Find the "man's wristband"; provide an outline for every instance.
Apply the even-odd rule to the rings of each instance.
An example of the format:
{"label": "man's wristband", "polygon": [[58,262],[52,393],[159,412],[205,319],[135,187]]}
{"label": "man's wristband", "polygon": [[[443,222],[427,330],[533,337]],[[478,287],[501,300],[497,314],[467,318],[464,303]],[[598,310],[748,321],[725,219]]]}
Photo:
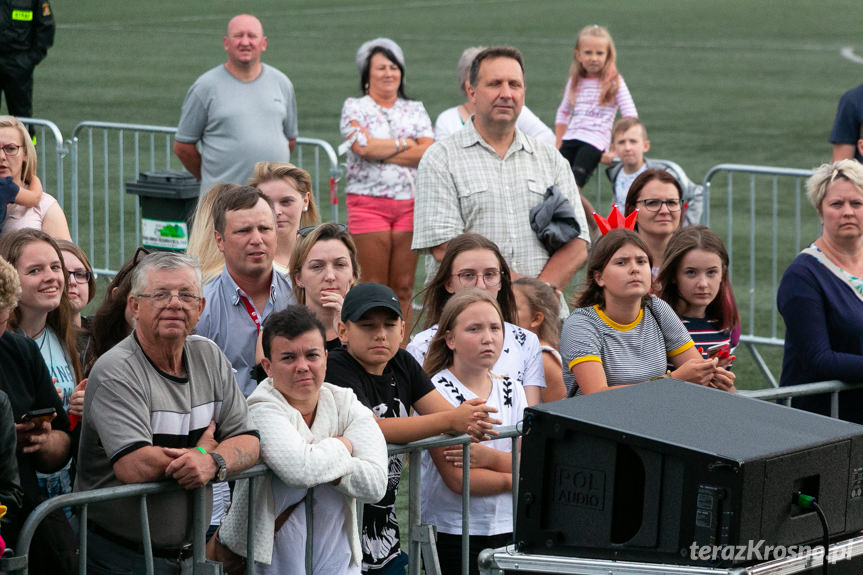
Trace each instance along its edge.
{"label": "man's wristband", "polygon": [[206,455],[208,454],[206,450],[203,447],[199,446],[195,446],[194,449],[199,450],[202,454]]}

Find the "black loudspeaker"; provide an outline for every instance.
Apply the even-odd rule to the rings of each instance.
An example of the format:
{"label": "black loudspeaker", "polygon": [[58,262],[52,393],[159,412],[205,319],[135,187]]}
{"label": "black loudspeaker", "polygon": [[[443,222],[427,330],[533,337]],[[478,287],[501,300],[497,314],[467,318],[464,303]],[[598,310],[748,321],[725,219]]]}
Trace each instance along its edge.
{"label": "black loudspeaker", "polygon": [[[519,550],[527,553],[725,567],[753,563],[794,553],[787,547],[819,543],[824,533],[815,511],[802,509],[792,502],[797,491],[816,497],[824,510],[834,539],[863,529],[863,426],[833,419],[676,380],[664,379],[528,408],[525,412],[516,529]],[[738,546],[751,544],[758,546],[753,553],[740,553]]]}

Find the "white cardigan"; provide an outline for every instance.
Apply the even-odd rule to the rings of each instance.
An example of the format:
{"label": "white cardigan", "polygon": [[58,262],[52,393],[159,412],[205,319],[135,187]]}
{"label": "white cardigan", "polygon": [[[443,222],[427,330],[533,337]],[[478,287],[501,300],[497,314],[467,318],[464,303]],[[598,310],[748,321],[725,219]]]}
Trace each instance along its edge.
{"label": "white cardigan", "polygon": [[[361,404],[352,390],[325,383],[321,387],[314,421],[310,430],[301,416],[272,385],[272,378],[267,378],[248,398],[250,415],[260,434],[261,455],[264,463],[288,486],[307,488],[341,479],[336,489],[346,496],[350,515],[352,564],[361,564],[362,554],[355,512],[355,498],[363,502],[377,502],[385,495],[388,477],[388,459],[385,439],[371,411]],[[220,541],[241,556],[246,554],[249,480],[240,480],[237,484],[232,505],[219,531]],[[275,512],[270,479],[267,475],[256,499],[255,561],[270,564],[273,551]],[[347,449],[337,436],[345,436],[353,445],[353,456]],[[328,543],[315,540],[315,546]]]}

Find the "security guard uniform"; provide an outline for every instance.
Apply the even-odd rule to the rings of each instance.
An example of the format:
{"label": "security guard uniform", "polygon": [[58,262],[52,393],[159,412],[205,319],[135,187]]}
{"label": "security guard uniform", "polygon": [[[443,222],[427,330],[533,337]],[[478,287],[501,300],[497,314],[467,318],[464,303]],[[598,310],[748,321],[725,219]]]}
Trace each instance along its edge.
{"label": "security guard uniform", "polygon": [[5,93],[7,107],[11,116],[32,117],[32,104],[33,72],[35,67],[46,55],[54,40],[55,24],[52,10],[48,0],[0,0],[0,94]]}

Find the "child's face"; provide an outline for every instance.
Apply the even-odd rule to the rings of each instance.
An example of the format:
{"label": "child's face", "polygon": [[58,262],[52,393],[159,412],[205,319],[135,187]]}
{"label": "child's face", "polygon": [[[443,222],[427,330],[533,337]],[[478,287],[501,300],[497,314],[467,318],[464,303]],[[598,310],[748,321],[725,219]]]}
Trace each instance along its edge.
{"label": "child's face", "polygon": [[622,132],[619,132],[615,135],[613,144],[615,154],[620,158],[624,168],[628,172],[633,172],[641,167],[644,163],[644,154],[649,150],[650,142],[644,139],[643,130],[641,126],[636,125]]}
{"label": "child's face", "polygon": [[575,50],[575,58],[579,62],[586,72],[588,77],[595,77],[599,75],[606,62],[608,55],[608,45],[607,41],[601,38],[593,36],[585,36],[578,40],[578,46]]}
{"label": "child's face", "polygon": [[501,272],[499,263],[495,254],[490,249],[472,249],[459,253],[453,260],[450,277],[445,284],[445,289],[452,294],[467,288],[477,287],[486,291],[491,295],[496,298],[501,288]]}
{"label": "child's face", "polygon": [[707,307],[718,295],[723,274],[722,260],[718,254],[700,249],[693,249],[684,255],[680,263],[675,280],[682,300],[686,307],[680,311],[681,315],[689,317],[704,317]]}
{"label": "child's face", "polygon": [[504,337],[503,325],[499,314],[493,305],[487,302],[479,301],[467,306],[457,317],[453,327],[446,333],[446,344],[452,350],[457,361],[473,366],[478,366],[489,369],[496,363],[502,349]]}
{"label": "child's face", "polygon": [[534,314],[532,310],[528,299],[521,288],[514,285],[513,290],[514,296],[517,309],[516,320],[515,324],[524,329],[534,331],[534,327],[532,324]]}
{"label": "child's face", "polygon": [[610,297],[620,300],[640,299],[649,292],[651,285],[651,272],[649,260],[647,254],[637,246],[632,244],[625,244],[615,252],[602,271],[595,275],[594,280],[603,290],[607,304]]}
{"label": "child's face", "polygon": [[339,322],[339,337],[343,343],[347,345],[348,352],[360,363],[367,372],[381,375],[388,361],[396,355],[404,334],[405,325],[403,320],[391,310],[380,308],[375,308],[368,311],[356,322]]}

